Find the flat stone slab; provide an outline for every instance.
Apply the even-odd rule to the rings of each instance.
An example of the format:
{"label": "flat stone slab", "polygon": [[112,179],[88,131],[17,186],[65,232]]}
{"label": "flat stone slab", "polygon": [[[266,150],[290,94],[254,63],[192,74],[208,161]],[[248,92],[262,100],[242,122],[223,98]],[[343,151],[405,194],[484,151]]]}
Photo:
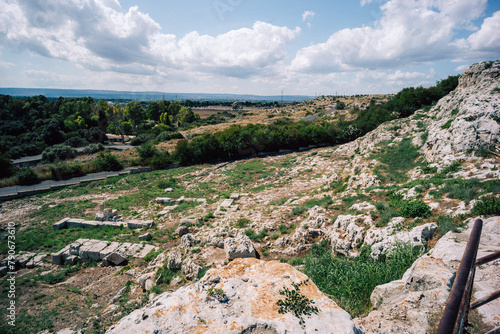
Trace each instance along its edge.
{"label": "flat stone slab", "polygon": [[225,199],[220,205],[220,207],[225,207],[225,208],[229,207],[233,204],[234,200],[235,199]]}
{"label": "flat stone slab", "polygon": [[121,246],[121,244],[117,242],[111,242],[107,247],[100,251],[100,260],[102,260],[107,256],[112,253]]}
{"label": "flat stone slab", "polygon": [[111,227],[116,228],[120,228],[125,226],[129,228],[135,229],[140,228],[148,228],[154,226],[154,220],[132,220],[127,222],[125,221],[113,221],[107,220],[103,221],[78,219],[74,218],[65,218],[53,224],[53,230],[60,230],[66,228],[76,227],[89,228],[101,226]]}
{"label": "flat stone slab", "polygon": [[[125,257],[143,258],[150,252],[159,248],[149,244],[111,242],[92,239],[78,239],[78,240],[68,245],[56,253],[51,254],[53,263],[59,265],[66,263],[70,264],[74,264],[81,260],[83,261],[94,260],[103,260],[113,253],[121,254]],[[45,255],[39,255],[32,253],[29,261],[39,262]],[[41,256],[39,260],[37,256]]]}

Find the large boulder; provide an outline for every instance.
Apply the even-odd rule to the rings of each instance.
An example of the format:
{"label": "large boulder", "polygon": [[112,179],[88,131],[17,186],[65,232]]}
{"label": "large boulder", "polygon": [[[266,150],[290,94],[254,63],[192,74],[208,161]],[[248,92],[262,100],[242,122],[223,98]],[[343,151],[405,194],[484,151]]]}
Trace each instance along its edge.
{"label": "large boulder", "polygon": [[228,260],[232,260],[237,258],[241,258],[256,257],[256,251],[252,242],[248,236],[245,235],[234,238],[229,237],[225,239],[224,244],[224,249]]}
{"label": "large boulder", "polygon": [[226,266],[219,269],[211,269],[199,282],[183,287],[173,293],[164,293],[156,298],[146,307],[136,310],[109,329],[108,334],[146,333],[223,333],[227,334],[246,333],[274,333],[278,334],[293,333],[360,333],[348,313],[339,308],[334,302],[323,294],[312,282],[300,288],[302,294],[313,301],[319,312],[310,316],[304,316],[304,327],[300,326],[299,319],[290,313],[280,314],[277,301],[285,298],[278,292],[286,286],[291,289],[291,283],[308,280],[307,276],[287,264],[276,261],[263,261],[253,258],[236,259]]}

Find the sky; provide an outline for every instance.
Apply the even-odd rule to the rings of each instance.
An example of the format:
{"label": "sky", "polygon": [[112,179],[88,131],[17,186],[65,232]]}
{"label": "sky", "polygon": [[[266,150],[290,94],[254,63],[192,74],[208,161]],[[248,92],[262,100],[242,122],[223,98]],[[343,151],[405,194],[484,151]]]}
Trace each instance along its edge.
{"label": "sky", "polygon": [[208,93],[278,95],[338,95],[394,93],[405,87],[420,86],[428,87],[450,75],[460,74],[469,65],[482,61],[500,59],[500,0],[272,0],[6,0],[0,1],[0,87],[94,89],[180,93]]}

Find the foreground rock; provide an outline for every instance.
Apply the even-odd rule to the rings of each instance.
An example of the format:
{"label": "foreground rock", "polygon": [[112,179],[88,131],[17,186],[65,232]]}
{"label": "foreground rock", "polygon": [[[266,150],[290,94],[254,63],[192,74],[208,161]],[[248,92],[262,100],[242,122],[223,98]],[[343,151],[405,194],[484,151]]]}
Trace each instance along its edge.
{"label": "foreground rock", "polygon": [[[244,259],[236,259],[223,268],[210,270],[200,282],[181,288],[174,293],[165,293],[157,297],[147,307],[135,311],[112,327],[107,333],[228,333],[359,333],[348,313],[344,311],[328,298],[311,282],[306,286],[301,287],[301,293],[314,301],[320,312],[310,317],[304,317],[305,327],[300,326],[299,319],[290,313],[279,315],[276,302],[284,297],[278,293],[285,286],[291,288],[291,283],[307,280],[306,276],[289,265],[274,261],[265,262],[251,257]],[[221,292],[209,293],[210,288]]]}

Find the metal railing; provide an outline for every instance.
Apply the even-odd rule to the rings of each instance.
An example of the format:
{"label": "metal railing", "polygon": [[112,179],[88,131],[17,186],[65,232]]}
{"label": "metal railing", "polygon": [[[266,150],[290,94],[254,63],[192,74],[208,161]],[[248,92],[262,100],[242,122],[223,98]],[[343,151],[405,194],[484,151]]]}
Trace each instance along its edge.
{"label": "metal railing", "polygon": [[[488,296],[472,303],[470,303],[476,267],[500,258],[500,250],[494,253],[476,260],[483,223],[481,219],[477,219],[475,222],[460,265],[449,297],[437,332],[439,334],[458,334],[467,333],[467,327],[471,325],[468,322],[468,317],[469,311],[479,307],[491,301],[500,297],[500,291],[495,292]],[[487,334],[500,334],[500,326],[488,332]]]}

